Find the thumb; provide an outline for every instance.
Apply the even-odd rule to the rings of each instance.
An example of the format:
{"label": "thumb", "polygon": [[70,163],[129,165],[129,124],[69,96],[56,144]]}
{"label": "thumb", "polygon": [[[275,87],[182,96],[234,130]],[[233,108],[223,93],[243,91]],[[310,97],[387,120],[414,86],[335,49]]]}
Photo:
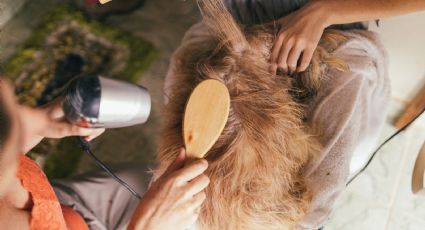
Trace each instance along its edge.
{"label": "thumb", "polygon": [[184,148],[181,148],[179,153],[173,163],[168,167],[163,175],[165,177],[169,175],[175,171],[182,168],[184,165],[186,157],[186,152]]}
{"label": "thumb", "polygon": [[95,128],[97,129],[92,129],[91,134],[89,136],[85,136],[85,140],[88,141],[90,141],[96,138],[102,134],[103,132],[104,134],[105,128]]}

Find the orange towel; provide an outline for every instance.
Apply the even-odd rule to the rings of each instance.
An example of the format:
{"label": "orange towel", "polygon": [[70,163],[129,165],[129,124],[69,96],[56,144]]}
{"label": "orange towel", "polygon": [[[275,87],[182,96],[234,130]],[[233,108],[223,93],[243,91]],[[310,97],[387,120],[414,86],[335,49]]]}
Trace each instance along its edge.
{"label": "orange towel", "polygon": [[20,158],[17,176],[22,182],[24,188],[30,192],[34,204],[31,212],[30,229],[33,230],[62,230],[69,229],[88,230],[88,227],[81,216],[71,208],[63,206],[61,206],[47,178],[43,172],[34,161],[23,155]]}

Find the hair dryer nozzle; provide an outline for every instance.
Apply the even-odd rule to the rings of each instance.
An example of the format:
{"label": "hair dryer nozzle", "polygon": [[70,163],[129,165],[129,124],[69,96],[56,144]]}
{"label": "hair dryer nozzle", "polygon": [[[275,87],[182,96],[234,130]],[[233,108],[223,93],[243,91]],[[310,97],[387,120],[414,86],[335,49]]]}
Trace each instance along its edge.
{"label": "hair dryer nozzle", "polygon": [[83,127],[93,127],[114,128],[125,127],[145,123],[149,116],[151,108],[151,98],[146,88],[119,80],[111,79],[99,76],[90,75],[88,76],[81,76],[74,80],[67,89],[63,104],[63,108],[65,115],[69,121]]}

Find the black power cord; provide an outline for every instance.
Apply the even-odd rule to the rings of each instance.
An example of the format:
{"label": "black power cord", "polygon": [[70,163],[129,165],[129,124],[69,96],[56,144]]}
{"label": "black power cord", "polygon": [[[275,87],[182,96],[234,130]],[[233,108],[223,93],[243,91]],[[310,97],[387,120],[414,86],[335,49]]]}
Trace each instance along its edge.
{"label": "black power cord", "polygon": [[358,172],[348,181],[346,185],[348,185],[362,173],[363,173],[370,164],[374,158],[376,154],[380,151],[383,146],[384,146],[395,137],[405,130],[414,122],[424,113],[425,109],[423,109],[417,116],[403,127],[397,131],[388,138],[380,145],[378,147],[372,154],[370,158],[364,167]]}
{"label": "black power cord", "polygon": [[95,156],[91,150],[90,145],[90,143],[85,140],[81,137],[79,137],[79,142],[81,147],[86,154],[101,168],[110,176],[116,181],[126,188],[133,196],[141,200],[141,196],[129,185],[124,181],[121,179],[114,173],[101,161]]}

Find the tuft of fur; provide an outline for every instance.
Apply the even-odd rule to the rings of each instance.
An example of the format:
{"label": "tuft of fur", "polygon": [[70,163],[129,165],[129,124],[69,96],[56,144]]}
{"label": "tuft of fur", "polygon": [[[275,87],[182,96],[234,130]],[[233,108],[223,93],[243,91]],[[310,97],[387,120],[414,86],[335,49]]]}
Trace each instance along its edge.
{"label": "tuft of fur", "polygon": [[329,52],[334,49],[344,40],[343,36],[334,31],[329,31],[325,33],[319,46],[314,55],[308,71],[295,77],[279,76],[269,73],[269,62],[271,49],[277,29],[272,26],[258,26],[242,29],[233,19],[220,0],[202,0],[200,4],[205,24],[211,31],[209,40],[183,47],[175,55],[176,62],[175,81],[171,88],[170,100],[164,111],[164,124],[161,132],[158,159],[160,165],[155,176],[159,176],[175,158],[183,144],[182,129],[183,114],[186,101],[196,85],[205,79],[216,79],[225,84],[229,90],[231,98],[231,105],[229,118],[223,132],[206,157],[210,165],[206,173],[212,181],[206,190],[207,198],[204,203],[198,221],[201,230],[219,230],[223,229],[242,230],[274,230],[290,229],[301,220],[309,206],[312,194],[305,182],[303,171],[308,162],[314,159],[314,154],[320,151],[321,146],[314,136],[306,130],[306,125],[302,120],[304,115],[303,104],[296,98],[311,95],[319,88],[327,68],[346,69],[345,65],[331,56]]}

